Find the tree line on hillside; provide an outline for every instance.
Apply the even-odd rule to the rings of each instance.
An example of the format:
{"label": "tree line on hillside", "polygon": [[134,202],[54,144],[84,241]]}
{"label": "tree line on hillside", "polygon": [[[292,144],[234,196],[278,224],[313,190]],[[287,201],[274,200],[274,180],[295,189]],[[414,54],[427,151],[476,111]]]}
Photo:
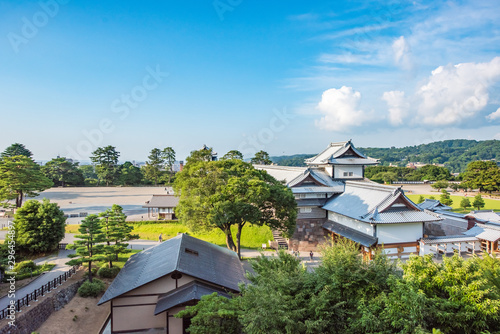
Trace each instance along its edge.
{"label": "tree line on hillside", "polygon": [[[500,161],[500,140],[477,141],[473,140],[447,140],[432,143],[400,148],[393,147],[389,148],[360,148],[360,151],[373,158],[379,159],[382,166],[388,166],[391,164],[402,168],[411,162],[420,162],[426,164],[442,164],[453,173],[458,173],[465,172],[467,166],[470,162],[478,160],[491,160]],[[291,156],[271,157],[272,161],[280,165],[291,166],[305,166],[304,159],[314,156],[314,154],[301,154]]]}
{"label": "tree line on hillside", "polygon": [[398,265],[379,252],[372,261],[365,262],[359,254],[359,246],[347,240],[339,240],[323,249],[322,261],[314,271],[308,271],[296,257],[282,251],[275,257],[262,256],[251,262],[254,273],[248,275],[251,284],[240,286],[241,294],[228,298],[214,294],[202,297],[197,305],[188,307],[175,316],[192,318],[188,333],[221,334],[244,333],[248,334],[267,333],[273,334],[284,333],[452,333],[493,333],[500,330],[500,260],[485,254],[483,259],[476,257],[466,260],[456,255],[450,258],[444,257],[442,263],[435,262],[430,255],[423,257],[413,256],[405,263]]}

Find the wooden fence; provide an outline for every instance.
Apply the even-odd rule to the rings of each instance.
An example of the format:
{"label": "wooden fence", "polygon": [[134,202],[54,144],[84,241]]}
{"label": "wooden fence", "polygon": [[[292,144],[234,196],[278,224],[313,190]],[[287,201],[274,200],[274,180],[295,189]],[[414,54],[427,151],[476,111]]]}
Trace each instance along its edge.
{"label": "wooden fence", "polygon": [[[78,267],[74,265],[71,269],[64,273],[45,284],[41,287],[28,294],[22,298],[16,300],[14,305],[15,311],[19,312],[23,306],[29,306],[29,301],[37,301],[39,296],[43,296],[47,293],[54,289],[58,286],[62,284],[74,274],[76,273]],[[0,311],[0,320],[6,318],[9,313],[11,306],[8,306]]]}

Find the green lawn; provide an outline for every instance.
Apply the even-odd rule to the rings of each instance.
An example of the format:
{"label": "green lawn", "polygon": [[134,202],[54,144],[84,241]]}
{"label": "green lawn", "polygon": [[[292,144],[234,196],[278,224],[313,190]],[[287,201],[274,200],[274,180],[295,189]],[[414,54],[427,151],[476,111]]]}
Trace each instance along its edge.
{"label": "green lawn", "polygon": [[[119,255],[118,260],[119,261],[113,261],[113,266],[116,266],[120,268],[123,268],[124,265],[130,256],[137,253],[141,251],[142,250],[132,249],[131,252],[122,254]],[[102,262],[98,262],[97,267],[99,267],[99,268],[103,265],[109,263],[104,261]]]}
{"label": "green lawn", "polygon": [[[461,196],[450,196],[453,201],[452,207],[454,212],[464,213],[468,213],[472,210],[475,210],[475,208],[470,208],[464,211],[460,206],[460,202],[465,197]],[[489,210],[500,211],[500,200],[489,199],[487,198],[482,198],[485,202],[485,207],[481,210]],[[432,196],[439,201],[440,193],[422,195],[424,198],[428,198]],[[421,195],[413,195],[405,195],[409,198],[416,203]],[[467,196],[472,204],[473,196]]]}
{"label": "green lawn", "polygon": [[[158,240],[159,233],[162,233],[163,240],[166,240],[176,236],[179,233],[186,233],[194,237],[222,246],[226,246],[224,233],[218,229],[203,233],[191,233],[186,226],[180,223],[157,223],[151,224],[137,223],[133,223],[134,231],[132,233],[139,234],[140,239],[153,240]],[[259,226],[247,224],[243,228],[242,233],[241,248],[260,249],[263,244],[267,244],[269,240],[273,240],[271,229],[266,226]],[[79,225],[66,225],[66,233],[78,233],[77,229]],[[234,237],[236,233],[236,228],[232,229]]]}

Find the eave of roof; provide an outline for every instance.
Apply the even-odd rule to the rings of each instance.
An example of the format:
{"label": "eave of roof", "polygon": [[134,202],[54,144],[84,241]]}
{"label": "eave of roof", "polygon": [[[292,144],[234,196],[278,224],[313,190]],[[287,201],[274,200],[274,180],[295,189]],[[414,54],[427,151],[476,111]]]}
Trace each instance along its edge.
{"label": "eave of roof", "polygon": [[162,296],[157,301],[154,314],[157,315],[178,306],[182,306],[191,302],[195,301],[199,301],[203,296],[211,294],[215,292],[219,295],[227,298],[231,298],[229,294],[225,291],[203,283],[198,281],[192,281],[174,290],[173,290]]}
{"label": "eave of roof", "polygon": [[340,235],[346,238],[358,243],[366,247],[370,247],[378,243],[378,238],[368,235],[356,230],[346,226],[330,220],[328,222],[322,225],[323,228],[329,231]]}

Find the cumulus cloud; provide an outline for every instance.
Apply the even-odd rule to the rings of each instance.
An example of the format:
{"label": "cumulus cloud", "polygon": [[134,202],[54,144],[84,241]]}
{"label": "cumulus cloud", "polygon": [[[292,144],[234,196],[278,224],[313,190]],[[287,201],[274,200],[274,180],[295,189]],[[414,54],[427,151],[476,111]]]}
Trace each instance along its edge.
{"label": "cumulus cloud", "polygon": [[491,121],[492,121],[500,119],[500,109],[499,107],[496,111],[486,116],[487,119]]}
{"label": "cumulus cloud", "polygon": [[389,120],[392,125],[399,125],[403,124],[404,119],[408,116],[410,104],[405,97],[405,93],[401,91],[390,91],[388,92],[384,92],[382,98],[387,104],[389,108]]}
{"label": "cumulus cloud", "polygon": [[397,65],[406,70],[411,70],[413,66],[411,56],[411,51],[409,46],[404,36],[400,36],[399,38],[394,41],[392,45],[392,49],[394,54],[394,60]]}
{"label": "cumulus cloud", "polygon": [[316,108],[324,115],[320,120],[316,121],[316,126],[322,129],[338,131],[345,131],[352,127],[361,125],[365,122],[369,120],[369,115],[363,111],[359,109],[361,97],[361,93],[357,91],[354,91],[352,87],[343,86],[339,89],[332,88],[323,92],[321,101],[319,103]]}
{"label": "cumulus cloud", "polygon": [[466,63],[455,65],[440,66],[433,71],[426,84],[422,85],[416,93],[418,105],[417,114],[418,112],[418,121],[424,124],[445,125],[459,124],[468,119],[478,114],[487,105],[489,98],[488,90],[490,86],[500,79],[500,57],[496,57],[491,61],[487,63]]}

